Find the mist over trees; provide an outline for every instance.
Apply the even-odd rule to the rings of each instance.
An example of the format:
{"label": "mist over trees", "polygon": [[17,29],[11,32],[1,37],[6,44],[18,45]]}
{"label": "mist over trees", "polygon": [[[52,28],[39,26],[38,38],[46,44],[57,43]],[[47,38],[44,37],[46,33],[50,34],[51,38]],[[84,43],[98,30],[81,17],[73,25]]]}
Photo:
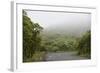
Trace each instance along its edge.
{"label": "mist over trees", "polygon": [[61,12],[56,12],[48,11],[50,12],[40,11],[34,11],[26,10],[26,11],[28,15],[34,23],[35,22],[36,22],[40,24],[44,29],[43,28],[43,33],[50,34],[58,34],[65,35],[78,36],[76,37],[80,36],[79,37],[83,35],[86,31],[91,30],[91,14],[85,13],[78,13],[64,12],[65,13]]}
{"label": "mist over trees", "polygon": [[[78,34],[78,32],[72,33],[70,32],[72,31],[70,31],[65,32],[64,30],[64,33],[62,32],[57,31],[59,30],[58,28],[56,31],[52,30],[52,32],[50,29],[50,32],[45,32],[47,31],[43,28],[45,27],[40,26],[40,23],[36,23],[30,18],[25,10],[23,10],[23,62],[30,62],[41,61],[45,61],[45,57],[46,53],[51,52],[64,52],[73,51],[77,51],[76,55],[82,56],[87,58],[91,58],[91,32],[90,27],[87,31],[86,29],[81,35],[80,33]],[[73,35],[68,35],[68,32],[71,34]],[[69,29],[71,30],[71,28]],[[80,34],[80,37],[79,35]]]}

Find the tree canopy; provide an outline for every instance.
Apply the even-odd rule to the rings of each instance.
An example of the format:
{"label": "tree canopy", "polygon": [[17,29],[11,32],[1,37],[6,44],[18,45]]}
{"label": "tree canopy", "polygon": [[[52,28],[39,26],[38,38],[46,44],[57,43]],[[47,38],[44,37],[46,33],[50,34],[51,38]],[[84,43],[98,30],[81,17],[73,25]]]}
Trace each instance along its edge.
{"label": "tree canopy", "polygon": [[78,54],[81,55],[85,55],[85,56],[90,58],[91,54],[91,32],[89,31],[87,31],[82,37],[79,41],[78,44],[77,49],[78,47]]}
{"label": "tree canopy", "polygon": [[41,42],[40,32],[41,32],[43,28],[37,23],[32,22],[30,18],[28,17],[27,12],[26,13],[23,9],[23,62],[27,61],[28,58],[32,57],[33,54],[35,50],[40,49],[38,48],[42,45],[40,44]]}

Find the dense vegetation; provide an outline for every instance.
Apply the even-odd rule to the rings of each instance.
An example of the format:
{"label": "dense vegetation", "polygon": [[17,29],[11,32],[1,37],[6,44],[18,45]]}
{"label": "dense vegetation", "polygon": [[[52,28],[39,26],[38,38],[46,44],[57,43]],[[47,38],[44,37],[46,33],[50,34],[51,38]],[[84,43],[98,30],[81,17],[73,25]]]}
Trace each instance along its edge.
{"label": "dense vegetation", "polygon": [[26,12],[24,10],[23,13],[23,62],[25,62],[33,56],[33,54],[35,51],[40,49],[41,45],[41,39],[40,35],[39,35],[41,31],[43,28],[37,23],[33,23],[29,17],[28,17]]}
{"label": "dense vegetation", "polygon": [[80,38],[80,39],[77,46],[78,54],[78,55],[85,56],[89,58],[91,58],[91,33],[92,32],[88,31],[81,37],[83,38]]}
{"label": "dense vegetation", "polygon": [[91,35],[90,31],[85,32],[81,37],[70,36],[68,35],[59,35],[61,34],[49,35],[50,34],[46,35],[44,36],[46,37],[42,38],[42,44],[46,45],[45,46],[45,50],[51,52],[57,52],[61,51],[59,52],[72,51],[77,51],[78,53],[77,54],[81,56],[83,56],[89,58],[91,57]]}
{"label": "dense vegetation", "polygon": [[45,50],[51,52],[56,52],[63,51],[61,52],[68,51],[74,51],[76,46],[75,47],[76,39],[75,37],[74,37],[62,35],[59,34],[59,37],[58,34],[53,35],[49,35],[49,33],[46,37],[46,34],[42,39],[42,44],[46,45],[45,46]]}
{"label": "dense vegetation", "polygon": [[28,62],[39,61],[43,61],[46,53],[49,52],[60,52],[73,51],[77,51],[77,54],[81,56],[83,56],[89,58],[91,57],[91,31],[88,31],[84,33],[85,34],[80,37],[73,36],[67,35],[66,36],[67,32],[65,35],[54,33],[56,34],[44,34],[46,33],[42,32],[43,28],[44,27],[42,27],[37,23],[32,22],[30,18],[29,18],[27,14],[23,9],[23,62]]}

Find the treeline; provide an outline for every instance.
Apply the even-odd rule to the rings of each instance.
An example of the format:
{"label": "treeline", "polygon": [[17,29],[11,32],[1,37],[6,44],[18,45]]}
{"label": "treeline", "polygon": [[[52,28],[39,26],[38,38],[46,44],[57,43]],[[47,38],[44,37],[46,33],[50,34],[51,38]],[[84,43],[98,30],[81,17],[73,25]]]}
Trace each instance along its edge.
{"label": "treeline", "polygon": [[88,58],[91,58],[91,31],[87,31],[80,39],[78,42],[77,48],[78,52],[78,55],[84,56]]}
{"label": "treeline", "polygon": [[50,52],[64,52],[68,51],[66,52],[71,51],[77,51],[77,55],[83,56],[89,58],[91,57],[91,31],[88,31],[84,32],[84,34],[80,37],[78,37],[66,35],[55,34],[51,35],[49,33],[45,35],[44,36],[43,34],[44,38],[42,38],[42,43],[45,47],[44,46],[45,50],[45,51]]}
{"label": "treeline", "polygon": [[70,35],[70,37],[58,34],[53,35],[49,35],[49,32],[48,35],[49,36],[43,35],[44,37],[42,39],[42,43],[45,47],[44,46],[45,50],[45,51],[50,52],[61,52],[70,51],[74,51],[76,46],[75,47],[76,42],[76,38],[75,37],[71,37]]}
{"label": "treeline", "polygon": [[32,57],[36,50],[39,50],[41,46],[41,36],[39,35],[43,28],[37,23],[33,23],[29,17],[28,17],[26,12],[23,10],[23,62],[27,62],[28,60],[28,59],[32,58]]}

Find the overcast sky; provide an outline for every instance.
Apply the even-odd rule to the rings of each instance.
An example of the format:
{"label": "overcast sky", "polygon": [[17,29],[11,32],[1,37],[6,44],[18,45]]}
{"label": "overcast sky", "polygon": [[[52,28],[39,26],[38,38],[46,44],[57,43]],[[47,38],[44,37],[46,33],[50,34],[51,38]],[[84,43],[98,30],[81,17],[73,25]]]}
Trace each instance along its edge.
{"label": "overcast sky", "polygon": [[31,19],[33,22],[38,23],[44,28],[44,31],[52,31],[62,33],[66,32],[65,33],[77,34],[75,33],[80,34],[90,29],[91,27],[91,14],[81,13],[71,13],[65,12],[67,13],[59,12],[50,12],[36,11],[26,11],[28,15]]}

